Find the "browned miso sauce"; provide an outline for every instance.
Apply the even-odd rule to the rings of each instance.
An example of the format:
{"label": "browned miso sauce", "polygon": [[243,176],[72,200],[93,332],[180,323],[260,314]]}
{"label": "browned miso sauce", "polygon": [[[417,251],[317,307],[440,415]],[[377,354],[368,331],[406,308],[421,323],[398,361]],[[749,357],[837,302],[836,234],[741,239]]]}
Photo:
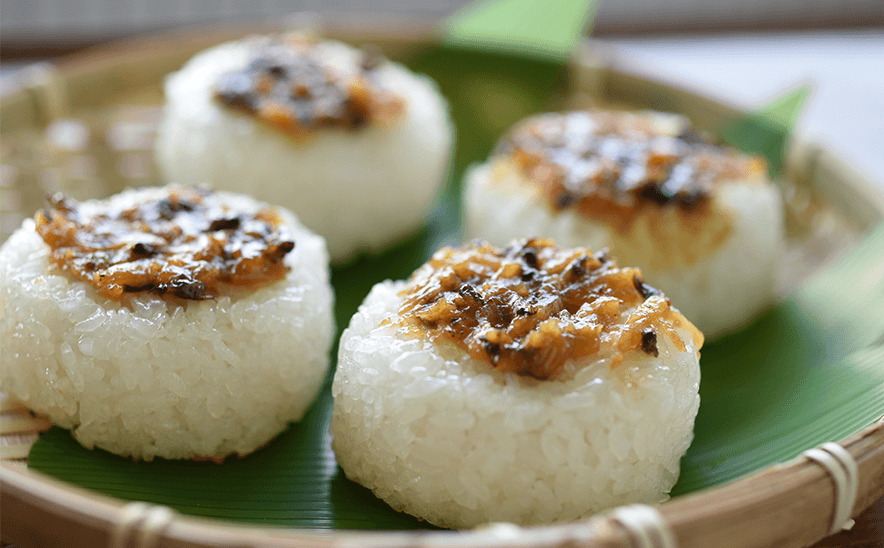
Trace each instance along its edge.
{"label": "browned miso sauce", "polygon": [[284,257],[295,245],[274,209],[264,209],[253,215],[232,211],[226,206],[209,203],[210,191],[171,189],[165,197],[149,199],[130,209],[106,212],[86,218],[75,200],[60,193],[48,198],[52,207],[36,214],[36,230],[51,249],[50,259],[57,267],[94,286],[102,296],[119,301],[127,294],[147,292],[189,300],[201,300],[220,296],[226,286],[252,288],[284,278],[289,269],[284,263]]}
{"label": "browned miso sauce", "polygon": [[624,230],[647,208],[675,208],[681,215],[698,217],[708,213],[710,198],[716,186],[724,181],[757,175],[766,171],[766,163],[759,157],[751,157],[715,145],[688,127],[683,128],[679,135],[666,135],[648,119],[610,111],[590,111],[543,115],[518,128],[501,143],[500,149],[509,156],[525,177],[534,182],[554,209],[574,208],[586,217],[602,221]]}
{"label": "browned miso sauce", "polygon": [[[442,248],[412,276],[403,292],[398,324],[407,334],[451,341],[475,358],[489,362],[494,369],[545,380],[562,376],[566,361],[597,353],[604,347],[616,351],[613,366],[622,361],[622,353],[638,350],[657,357],[658,336],[668,336],[679,350],[687,348],[675,330],[680,327],[690,332],[698,349],[702,345],[703,335],[679,313],[671,309],[669,300],[643,282],[639,269],[619,267],[603,253],[592,254],[587,248],[563,249],[546,239],[529,239],[501,250],[480,242],[461,248]],[[623,313],[635,307],[627,319],[623,320]]]}
{"label": "browned miso sauce", "polygon": [[256,117],[296,138],[305,137],[321,127],[338,127],[355,130],[374,122],[384,125],[401,116],[406,105],[402,98],[377,86],[373,74],[381,60],[377,52],[366,48],[363,61],[352,74],[343,74],[322,57],[315,40],[301,35],[289,35],[256,49],[247,65],[241,69],[224,75],[215,84],[215,97],[222,103]]}

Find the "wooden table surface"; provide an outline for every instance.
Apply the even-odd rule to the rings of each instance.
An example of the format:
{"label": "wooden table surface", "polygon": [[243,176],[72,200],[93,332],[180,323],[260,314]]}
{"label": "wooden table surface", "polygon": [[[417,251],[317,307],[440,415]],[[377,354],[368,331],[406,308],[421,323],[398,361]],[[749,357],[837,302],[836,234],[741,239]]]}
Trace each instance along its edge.
{"label": "wooden table surface", "polygon": [[879,548],[884,547],[884,498],[881,498],[857,518],[854,527],[850,530],[839,533],[826,538],[816,544],[811,548]]}

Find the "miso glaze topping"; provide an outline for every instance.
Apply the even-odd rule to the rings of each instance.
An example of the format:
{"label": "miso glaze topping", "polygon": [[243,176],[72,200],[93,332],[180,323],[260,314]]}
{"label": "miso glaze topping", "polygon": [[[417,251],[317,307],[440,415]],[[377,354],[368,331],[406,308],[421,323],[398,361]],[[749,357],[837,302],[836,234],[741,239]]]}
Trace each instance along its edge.
{"label": "miso glaze topping", "polygon": [[212,202],[210,191],[171,189],[165,197],[149,199],[130,209],[103,212],[90,217],[83,216],[76,201],[60,193],[49,197],[51,207],[36,214],[36,230],[51,249],[50,260],[61,269],[94,286],[102,296],[121,301],[129,293],[148,292],[190,300],[201,300],[219,296],[229,287],[251,288],[283,278],[289,270],[283,259],[295,246],[275,209],[264,209],[254,214],[238,212]]}
{"label": "miso glaze topping", "polygon": [[542,193],[554,209],[574,208],[588,217],[625,226],[645,207],[672,207],[685,214],[704,213],[716,186],[724,181],[754,176],[767,170],[764,160],[716,146],[687,126],[676,134],[668,134],[646,117],[611,111],[589,111],[543,115],[518,128],[501,143],[500,150],[508,155],[524,176],[538,185]]}
{"label": "miso glaze topping", "polygon": [[315,41],[300,35],[291,35],[255,50],[249,63],[241,69],[224,75],[215,83],[215,95],[218,100],[231,107],[255,116],[294,137],[303,137],[322,127],[338,127],[355,130],[373,122],[385,124],[400,116],[404,111],[404,99],[382,89],[375,83],[373,75],[380,62],[376,50],[367,49],[362,62],[349,75],[337,70],[322,55]]}
{"label": "miso glaze topping", "polygon": [[692,336],[698,349],[702,345],[703,335],[677,311],[672,309],[668,300],[643,282],[640,271],[634,268],[620,268],[603,253],[592,254],[587,248],[563,249],[546,239],[529,239],[500,250],[481,241],[462,248],[442,248],[414,274],[401,294],[403,298],[397,323],[407,334],[451,341],[475,358],[487,361],[494,369],[546,380],[561,377],[567,361],[595,354],[604,349],[612,349],[616,354],[611,364],[621,363],[623,353],[638,350],[656,357],[658,334],[668,336],[680,351],[686,348],[675,328],[685,328]]}

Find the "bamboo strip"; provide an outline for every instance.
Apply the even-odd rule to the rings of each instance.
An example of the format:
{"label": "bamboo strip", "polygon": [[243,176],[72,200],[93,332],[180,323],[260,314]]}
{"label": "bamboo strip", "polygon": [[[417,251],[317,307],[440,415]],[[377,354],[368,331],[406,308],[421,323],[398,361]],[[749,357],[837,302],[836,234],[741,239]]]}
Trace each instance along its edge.
{"label": "bamboo strip", "polygon": [[27,407],[19,400],[0,392],[0,413],[6,413],[26,411]]}
{"label": "bamboo strip", "polygon": [[7,444],[0,445],[0,460],[15,460],[26,459],[35,440],[26,444],[5,445]]}
{"label": "bamboo strip", "polygon": [[2,415],[0,418],[0,435],[16,434],[32,432],[41,432],[51,428],[51,422],[44,417],[33,416],[29,415]]}

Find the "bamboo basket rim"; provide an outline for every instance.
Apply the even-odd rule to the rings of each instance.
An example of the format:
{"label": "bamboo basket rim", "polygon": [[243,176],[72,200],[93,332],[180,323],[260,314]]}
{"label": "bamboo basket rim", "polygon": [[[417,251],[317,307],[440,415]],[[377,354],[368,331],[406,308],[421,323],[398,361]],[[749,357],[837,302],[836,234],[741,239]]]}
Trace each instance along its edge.
{"label": "bamboo basket rim", "polygon": [[[825,469],[802,455],[786,463],[773,465],[736,480],[672,499],[658,510],[681,547],[724,546],[806,546],[827,536],[836,498],[835,486]],[[606,513],[575,523],[521,528],[491,526],[470,531],[327,531],[260,526],[175,514],[156,538],[159,546],[351,546],[359,548],[420,546],[453,548],[461,546],[623,547],[637,545],[624,527]],[[72,485],[14,463],[0,461],[0,506],[9,540],[25,542],[31,532],[50,526],[54,538],[106,546],[125,515],[128,502]],[[53,83],[79,75],[110,69],[126,54],[137,63],[160,57],[180,48],[181,41],[190,45],[207,44],[274,29],[263,22],[220,27],[193,26],[167,33],[125,39],[62,58],[58,62],[27,72],[0,99],[0,105],[30,105],[32,118],[43,123],[68,112],[65,96],[53,97]],[[809,177],[819,165],[834,173],[845,173],[853,194],[852,203],[866,202],[864,218],[868,227],[884,219],[884,194],[848,164],[818,144],[797,139],[791,144],[788,164],[798,177]],[[367,41],[386,40],[392,43],[420,47],[438,43],[437,19],[429,18],[377,21],[346,17],[320,25],[325,35]],[[850,516],[856,516],[884,494],[884,416],[878,422],[838,442],[851,454],[859,467],[859,490]],[[613,47],[588,39],[572,61],[572,69],[578,71],[618,73],[708,104],[724,117],[737,117],[741,111],[734,106],[641,74],[643,70]]]}
{"label": "bamboo basket rim", "polygon": [[[836,493],[828,472],[803,455],[785,463],[767,467],[747,477],[676,498],[660,506],[659,511],[680,546],[806,546],[827,536]],[[389,547],[426,547],[455,548],[463,546],[510,547],[565,547],[577,544],[588,547],[628,547],[634,545],[627,531],[606,513],[587,520],[558,525],[517,528],[492,526],[469,531],[330,531],[260,526],[175,514],[161,534],[162,546],[253,546],[303,547],[350,546],[358,548]],[[83,538],[105,536],[123,522],[127,502],[82,488],[8,462],[0,462],[0,508],[10,529],[45,526],[47,517],[54,518],[61,531],[81,529]],[[880,421],[840,443],[854,457],[859,469],[859,490],[851,516],[855,516],[884,494],[884,421]],[[811,514],[812,524],[801,523],[791,529],[772,532],[753,543],[716,543],[713,539],[728,539],[722,533],[764,522],[791,506]]]}

